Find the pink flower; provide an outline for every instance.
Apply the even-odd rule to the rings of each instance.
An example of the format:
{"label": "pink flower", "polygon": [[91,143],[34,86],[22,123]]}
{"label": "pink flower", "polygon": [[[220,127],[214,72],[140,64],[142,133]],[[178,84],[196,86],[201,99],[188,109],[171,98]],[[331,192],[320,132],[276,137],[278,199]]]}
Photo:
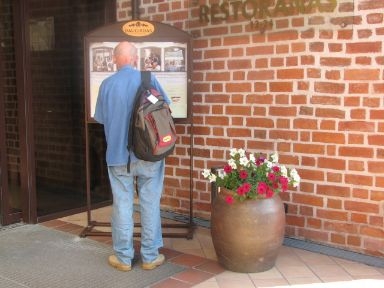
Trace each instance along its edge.
{"label": "pink flower", "polygon": [[244,179],[243,180],[247,178],[248,176],[248,175],[247,171],[243,170],[242,169],[239,173],[239,175],[240,179]]}
{"label": "pink flower", "polygon": [[273,173],[268,173],[268,180],[272,182],[274,182],[276,178],[275,174]]}
{"label": "pink flower", "polygon": [[279,187],[279,183],[277,182],[273,182],[272,186],[274,190],[275,189],[278,189]]}
{"label": "pink flower", "polygon": [[263,164],[265,159],[261,157],[260,157],[255,161],[257,162],[255,162],[257,166],[259,166]]}
{"label": "pink flower", "polygon": [[274,193],[272,189],[268,188],[267,192],[266,193],[266,198],[269,198],[273,197]]}
{"label": "pink flower", "polygon": [[244,194],[246,193],[243,186],[241,186],[237,188],[237,194],[240,196],[246,195]]}
{"label": "pink flower", "polygon": [[259,182],[257,188],[258,193],[261,194],[265,194],[267,191],[268,187],[266,183],[264,182]]}
{"label": "pink flower", "polygon": [[247,182],[242,185],[242,186],[245,193],[248,193],[251,189],[251,184]]}
{"label": "pink flower", "polygon": [[234,199],[233,196],[229,196],[229,195],[225,197],[225,200],[227,204],[233,204],[234,203]]}
{"label": "pink flower", "polygon": [[224,172],[228,174],[229,173],[231,173],[232,169],[233,168],[229,165],[225,165],[224,168]]}
{"label": "pink flower", "polygon": [[288,178],[287,178],[283,176],[282,175],[279,179],[279,181],[281,185],[282,192],[285,192],[288,188]]}
{"label": "pink flower", "polygon": [[279,179],[280,183],[283,184],[288,184],[288,178],[284,176],[280,176]]}
{"label": "pink flower", "polygon": [[272,170],[276,173],[280,172],[280,167],[276,166],[274,166],[273,165]]}

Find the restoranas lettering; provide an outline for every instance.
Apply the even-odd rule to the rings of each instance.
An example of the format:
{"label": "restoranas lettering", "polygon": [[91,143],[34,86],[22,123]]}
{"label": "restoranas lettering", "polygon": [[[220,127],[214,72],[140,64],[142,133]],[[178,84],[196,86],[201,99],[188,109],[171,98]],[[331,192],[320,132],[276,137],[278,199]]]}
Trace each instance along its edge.
{"label": "restoranas lettering", "polygon": [[280,16],[287,16],[299,14],[307,14],[315,11],[322,12],[333,12],[337,5],[337,0],[277,0],[275,6],[271,5],[271,0],[249,0],[239,1],[227,1],[220,3],[216,3],[209,5],[201,5],[199,10],[200,22],[215,22],[231,20],[238,20],[239,15],[249,20],[254,19],[262,19]]}

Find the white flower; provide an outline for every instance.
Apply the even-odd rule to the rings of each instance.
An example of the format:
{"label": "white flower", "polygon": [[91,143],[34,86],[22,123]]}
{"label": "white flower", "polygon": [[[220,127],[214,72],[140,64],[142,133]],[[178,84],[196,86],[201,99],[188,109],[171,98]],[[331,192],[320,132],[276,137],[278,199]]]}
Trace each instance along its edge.
{"label": "white flower", "polygon": [[230,156],[233,157],[238,153],[236,148],[231,148],[230,151]]}
{"label": "white flower", "polygon": [[293,168],[292,170],[291,168],[290,175],[293,180],[293,184],[292,182],[293,187],[297,187],[300,182],[301,179],[296,169]]}
{"label": "white flower", "polygon": [[209,179],[210,182],[213,183],[211,182],[216,182],[216,180],[217,176],[215,174],[211,174],[208,179]]}
{"label": "white flower", "polygon": [[215,174],[211,173],[211,170],[209,169],[204,169],[202,173],[202,174],[204,177],[205,178],[209,179],[210,182],[216,182],[217,176]]}
{"label": "white flower", "polygon": [[247,157],[245,156],[243,157],[242,157],[239,159],[240,165],[245,166],[247,166],[249,161]]}
{"label": "white flower", "polygon": [[236,163],[234,159],[229,159],[227,162],[229,166],[231,166],[232,169],[237,169],[237,167]]}
{"label": "white flower", "polygon": [[267,160],[264,160],[264,162],[268,168],[269,169],[271,169],[273,165],[273,163]]}
{"label": "white flower", "polygon": [[285,177],[287,177],[288,173],[288,171],[286,167],[287,166],[281,165],[283,166],[280,166],[281,175]]}
{"label": "white flower", "polygon": [[224,169],[218,169],[217,172],[217,176],[222,179],[224,179],[224,178],[226,174],[224,171]]}
{"label": "white flower", "polygon": [[290,173],[291,177],[295,177],[297,175],[298,177],[298,173],[296,169],[294,168],[293,167],[290,171]]}
{"label": "white flower", "polygon": [[253,153],[250,153],[249,158],[249,162],[254,163],[255,163],[256,159]]}
{"label": "white flower", "polygon": [[243,149],[238,149],[238,151],[237,151],[240,157],[240,158],[245,157],[245,150]]}
{"label": "white flower", "polygon": [[278,153],[277,152],[273,152],[275,153],[271,154],[270,159],[271,157],[271,162],[274,163],[278,163],[279,157],[278,158]]}
{"label": "white flower", "polygon": [[203,174],[204,178],[208,178],[210,176],[211,172],[211,170],[209,169],[204,169],[202,173],[202,176]]}

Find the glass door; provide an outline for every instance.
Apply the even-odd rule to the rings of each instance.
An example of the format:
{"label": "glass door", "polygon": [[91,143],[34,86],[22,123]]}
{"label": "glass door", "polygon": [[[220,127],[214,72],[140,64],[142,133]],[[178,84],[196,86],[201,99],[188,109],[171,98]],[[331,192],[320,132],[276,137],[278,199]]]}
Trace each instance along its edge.
{"label": "glass door", "polygon": [[[0,168],[0,225],[18,222],[34,223],[70,214],[86,207],[85,170],[84,80],[83,39],[86,32],[116,20],[116,0],[47,1],[43,0],[0,0]],[[104,150],[102,127],[96,127],[92,131],[93,147],[91,151],[94,162],[92,185],[95,193],[93,203],[100,204],[110,200],[104,161]]]}
{"label": "glass door", "polygon": [[[35,169],[37,218],[79,208],[86,206],[85,142],[84,105],[84,60],[83,43],[84,35],[89,31],[104,24],[106,5],[111,1],[99,0],[58,1],[30,0],[28,6],[29,51],[31,76],[31,89]],[[103,159],[103,148],[95,147],[95,163],[99,163],[98,159]],[[99,202],[110,198],[109,193],[94,194]],[[95,171],[100,175],[101,171]]]}

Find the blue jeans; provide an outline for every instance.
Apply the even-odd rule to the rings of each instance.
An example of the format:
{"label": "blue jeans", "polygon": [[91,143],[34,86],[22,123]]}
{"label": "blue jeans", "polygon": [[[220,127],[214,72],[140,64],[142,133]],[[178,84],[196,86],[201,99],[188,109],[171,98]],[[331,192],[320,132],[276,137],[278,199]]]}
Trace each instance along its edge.
{"label": "blue jeans", "polygon": [[109,166],[108,171],[113,197],[113,206],[111,220],[113,247],[116,257],[123,263],[130,265],[134,257],[133,238],[134,227],[133,210],[135,188],[134,179],[137,175],[137,182],[141,222],[141,247],[140,252],[142,261],[146,263],[154,261],[158,255],[158,249],[163,246],[160,211],[160,200],[163,188],[164,172],[165,165],[164,160],[153,162],[139,160],[131,163],[130,173],[127,173],[127,166]]}

